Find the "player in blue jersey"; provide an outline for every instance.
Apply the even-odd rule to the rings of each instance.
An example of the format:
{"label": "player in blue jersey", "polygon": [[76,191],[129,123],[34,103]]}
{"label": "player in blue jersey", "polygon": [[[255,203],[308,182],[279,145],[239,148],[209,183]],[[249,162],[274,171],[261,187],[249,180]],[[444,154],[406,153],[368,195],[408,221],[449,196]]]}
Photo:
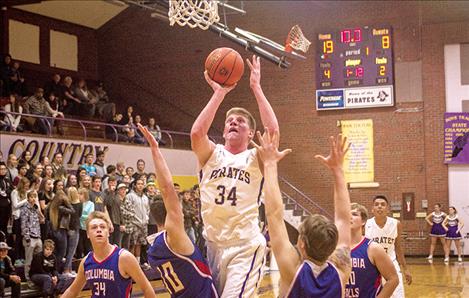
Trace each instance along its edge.
{"label": "player in blue jersey", "polygon": [[148,242],[152,244],[148,249],[147,253],[149,262],[152,267],[157,269],[160,273],[166,288],[172,297],[190,297],[207,298],[218,297],[209,268],[198,247],[194,245],[186,233],[184,227],[184,219],[181,204],[174,188],[171,174],[159,148],[158,143],[151,133],[145,128],[139,124],[140,129],[150,145],[155,168],[158,185],[161,191],[164,203],[157,202],[151,206],[151,210],[152,214],[155,219],[159,233],[148,236]]}
{"label": "player in blue jersey", "polygon": [[[352,298],[391,297],[399,282],[398,275],[390,257],[386,253],[382,246],[363,236],[363,230],[368,218],[368,213],[365,207],[356,203],[352,203],[351,208],[351,247],[352,271],[346,286],[345,298]],[[384,287],[382,284],[382,276],[385,281]]]}
{"label": "player in blue jersey", "polygon": [[124,298],[130,297],[132,289],[132,279],[141,287],[144,297],[156,297],[155,293],[140,267],[135,257],[129,252],[109,243],[109,236],[111,224],[106,214],[101,212],[94,212],[89,215],[86,224],[87,234],[92,245],[93,251],[89,253],[80,263],[77,276],[72,284],[61,297],[66,298],[76,298],[86,283],[91,290],[91,297],[101,297]]}
{"label": "player in blue jersey", "polygon": [[254,144],[264,165],[265,189],[265,209],[271,240],[271,244],[280,272],[280,297],[307,297],[338,298],[344,295],[345,284],[351,273],[350,258],[350,200],[345,181],[343,167],[343,160],[348,148],[346,138],[340,135],[336,138],[330,136],[331,150],[329,156],[325,157],[320,155],[314,156],[323,162],[331,171],[335,179],[334,190],[335,223],[321,215],[312,215],[305,219],[300,226],[297,249],[290,243],[283,216],[284,208],[278,183],[277,164],[290,150],[278,151],[278,130],[270,134],[268,128],[266,128],[263,136],[257,133],[260,145]]}

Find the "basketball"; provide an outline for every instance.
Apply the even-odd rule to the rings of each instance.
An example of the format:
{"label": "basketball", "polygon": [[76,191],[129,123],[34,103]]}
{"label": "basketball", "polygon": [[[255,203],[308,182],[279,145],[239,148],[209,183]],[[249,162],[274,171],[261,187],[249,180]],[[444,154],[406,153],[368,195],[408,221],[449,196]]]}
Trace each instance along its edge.
{"label": "basketball", "polygon": [[208,73],[209,77],[216,82],[224,86],[230,86],[238,82],[243,74],[244,70],[244,63],[242,58],[240,54],[236,51],[230,48],[222,47],[224,48],[218,48],[212,51],[208,56],[205,62],[205,68]]}

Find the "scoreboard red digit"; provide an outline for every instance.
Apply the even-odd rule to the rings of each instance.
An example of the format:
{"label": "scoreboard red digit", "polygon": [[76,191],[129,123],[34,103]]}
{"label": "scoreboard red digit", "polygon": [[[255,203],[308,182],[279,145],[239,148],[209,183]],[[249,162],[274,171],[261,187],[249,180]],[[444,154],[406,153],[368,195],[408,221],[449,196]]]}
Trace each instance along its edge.
{"label": "scoreboard red digit", "polygon": [[318,34],[316,66],[316,110],[380,107],[393,106],[394,102],[393,44],[392,30],[391,26],[372,27],[360,27],[346,28],[339,31]]}

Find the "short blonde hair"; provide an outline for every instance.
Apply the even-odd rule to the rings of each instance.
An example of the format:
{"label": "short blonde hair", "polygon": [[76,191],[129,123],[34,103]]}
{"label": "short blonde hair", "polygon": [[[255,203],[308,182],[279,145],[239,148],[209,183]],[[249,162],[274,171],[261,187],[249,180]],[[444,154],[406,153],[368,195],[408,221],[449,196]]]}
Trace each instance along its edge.
{"label": "short blonde hair", "polygon": [[319,262],[325,262],[328,258],[335,250],[338,242],[338,232],[337,228],[333,222],[324,216],[316,214],[308,217],[302,222],[299,228],[299,235],[305,244],[305,250],[308,257]]}
{"label": "short blonde hair", "polygon": [[97,211],[93,211],[92,214],[91,212],[85,222],[86,230],[88,230],[89,224],[93,219],[101,219],[106,222],[106,223],[109,229],[112,224],[109,219],[104,212]]}
{"label": "short blonde hair", "polygon": [[243,108],[239,107],[234,107],[227,111],[226,116],[227,119],[231,114],[241,115],[247,118],[248,120],[249,127],[253,130],[256,131],[256,122],[254,118],[251,113],[247,110]]}

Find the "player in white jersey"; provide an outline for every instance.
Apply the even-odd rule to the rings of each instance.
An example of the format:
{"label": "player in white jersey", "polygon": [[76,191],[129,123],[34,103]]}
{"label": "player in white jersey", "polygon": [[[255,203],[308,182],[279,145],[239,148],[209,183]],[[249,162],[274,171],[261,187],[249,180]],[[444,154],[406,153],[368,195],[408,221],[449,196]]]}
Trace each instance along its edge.
{"label": "player in white jersey", "polygon": [[[204,76],[214,92],[211,98],[194,123],[191,132],[191,145],[198,159],[200,170],[199,180],[200,184],[201,213],[204,224],[204,236],[207,241],[207,255],[209,264],[217,290],[221,297],[250,297],[254,295],[261,277],[266,246],[265,239],[262,235],[259,228],[258,211],[263,182],[262,171],[262,165],[258,157],[256,149],[248,149],[249,144],[254,135],[255,129],[255,120],[247,110],[240,108],[233,108],[227,112],[223,134],[225,145],[217,145],[208,139],[207,134],[218,109],[227,93],[231,91],[235,86],[223,87],[209,78],[206,72]],[[260,83],[260,62],[258,57],[253,56],[252,63],[247,59],[247,63],[251,70],[250,79],[250,86],[255,96],[258,105],[263,126],[275,131],[279,129],[277,119],[270,104],[263,93]]]}
{"label": "player in white jersey", "polygon": [[391,297],[396,298],[401,298],[405,297],[402,273],[401,268],[403,269],[406,281],[410,285],[412,281],[412,277],[410,272],[407,267],[405,259],[403,247],[401,246],[402,226],[398,220],[387,216],[389,209],[389,204],[387,198],[382,195],[378,195],[373,200],[373,205],[372,210],[374,217],[367,220],[365,227],[365,237],[366,237],[383,246],[385,250],[392,260],[398,273],[399,279],[399,284]]}

